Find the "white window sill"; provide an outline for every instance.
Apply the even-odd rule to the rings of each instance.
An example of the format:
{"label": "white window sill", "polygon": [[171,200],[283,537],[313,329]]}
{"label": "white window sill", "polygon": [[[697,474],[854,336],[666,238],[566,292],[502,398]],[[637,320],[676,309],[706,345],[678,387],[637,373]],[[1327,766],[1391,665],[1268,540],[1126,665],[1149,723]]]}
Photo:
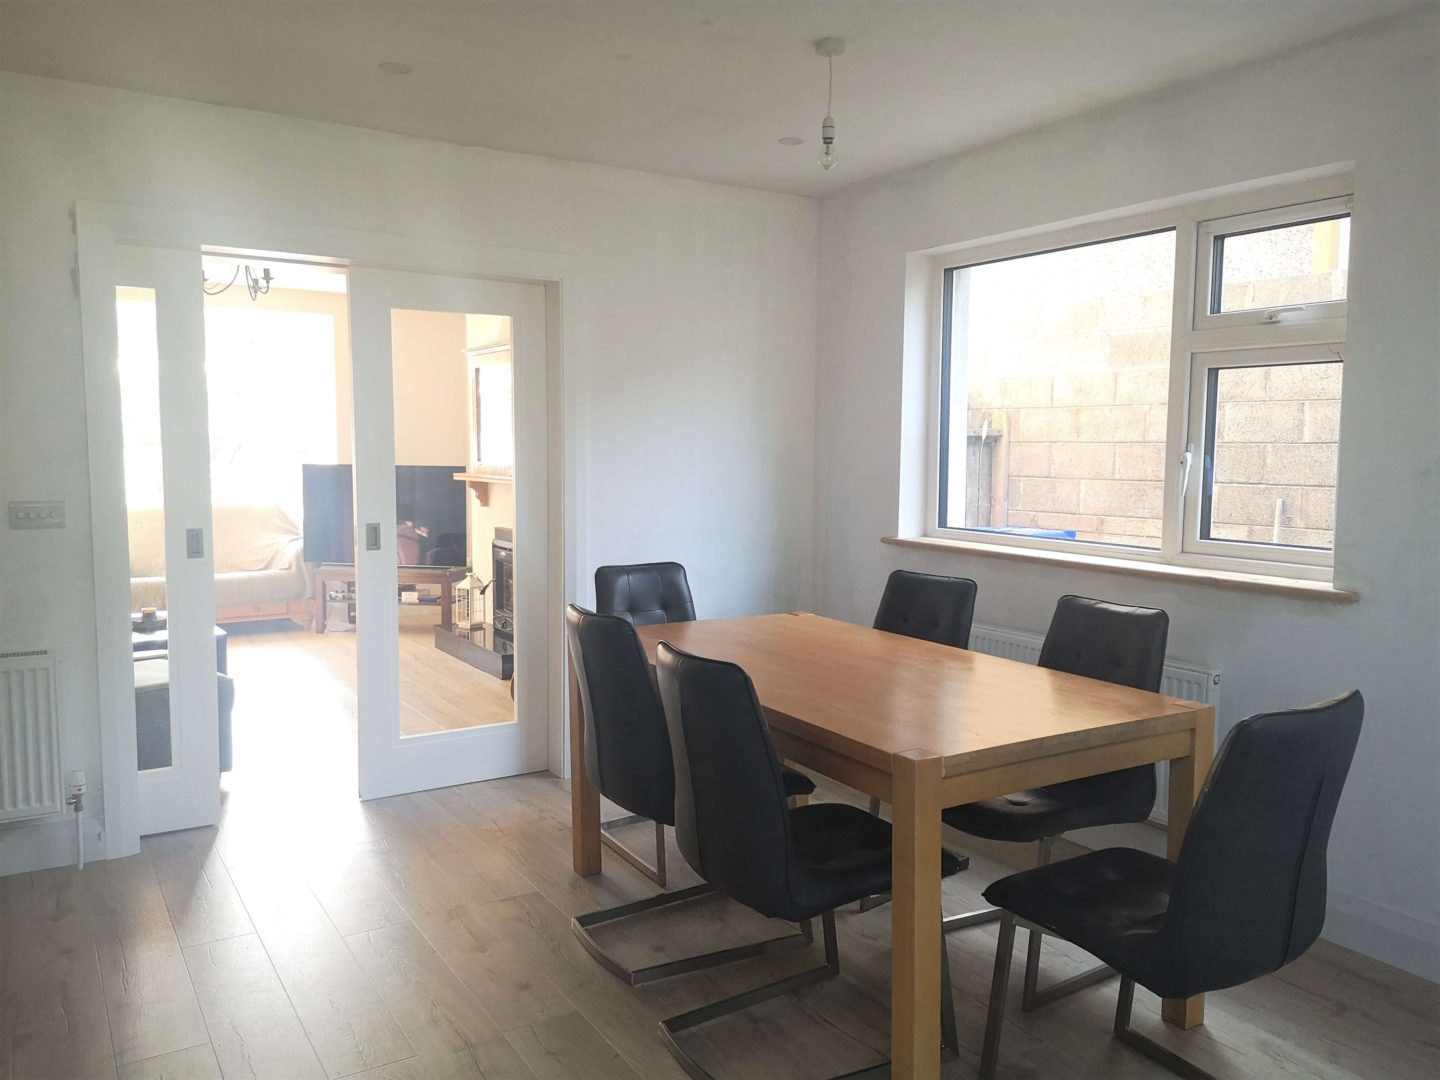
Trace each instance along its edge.
{"label": "white window sill", "polygon": [[1210,585],[1219,587],[1281,594],[1339,603],[1352,603],[1360,597],[1356,591],[1339,588],[1328,582],[1154,563],[1086,553],[1046,551],[1000,544],[928,537],[891,537],[883,537],[881,542],[898,546],[1074,567],[1098,571]]}

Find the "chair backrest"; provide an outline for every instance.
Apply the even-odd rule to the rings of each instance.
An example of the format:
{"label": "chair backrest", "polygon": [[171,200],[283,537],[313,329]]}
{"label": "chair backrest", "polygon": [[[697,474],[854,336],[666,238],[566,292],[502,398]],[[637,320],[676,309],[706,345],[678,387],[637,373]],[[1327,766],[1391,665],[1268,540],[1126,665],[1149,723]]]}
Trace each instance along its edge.
{"label": "chair backrest", "polygon": [[1038,666],[1158,693],[1161,684],[1168,633],[1168,613],[1159,609],[1121,605],[1068,594],[1059,599],[1042,647]]}
{"label": "chair backrest", "polygon": [[642,564],[601,566],[595,572],[596,605],[598,613],[618,616],[636,626],[691,620],[697,618],[684,565],[674,562],[655,562]]}
{"label": "chair backrest", "polygon": [[1175,965],[1196,992],[1223,989],[1271,972],[1300,956],[1320,934],[1326,914],[1327,850],[1332,823],[1363,724],[1364,702],[1359,690],[1341,697],[1305,708],[1254,715],[1240,722],[1225,739],[1204,786],[1179,854],[1165,928]]}
{"label": "chair backrest", "polygon": [[657,649],[657,674],[675,762],[676,839],[689,866],[719,891],[763,914],[775,914],[789,907],[788,872],[791,855],[790,821],[779,763],[749,675],[735,664],[691,655],[662,642]]}
{"label": "chair backrest", "polygon": [[972,579],[925,574],[897,569],[890,574],[874,620],[873,628],[960,648],[968,647],[978,586]]}
{"label": "chair backrest", "polygon": [[573,604],[566,608],[567,635],[578,680],[585,730],[585,768],[592,782],[606,798],[632,812],[665,824],[674,824],[674,774],[669,735],[647,657],[632,625],[617,616],[595,614]]}

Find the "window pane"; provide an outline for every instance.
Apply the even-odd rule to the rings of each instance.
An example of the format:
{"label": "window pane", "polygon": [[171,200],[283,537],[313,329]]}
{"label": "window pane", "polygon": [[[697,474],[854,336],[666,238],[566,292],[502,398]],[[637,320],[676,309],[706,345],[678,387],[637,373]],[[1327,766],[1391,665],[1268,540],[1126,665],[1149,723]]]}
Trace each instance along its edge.
{"label": "window pane", "polygon": [[1203,538],[1332,550],[1333,546],[1339,415],[1343,365],[1339,362],[1213,369],[1210,380],[1206,484],[1200,534]]}
{"label": "window pane", "polygon": [[1348,215],[1329,219],[1223,236],[1216,239],[1216,286],[1210,313],[1217,313],[1346,300],[1347,290],[1350,219]]}
{"label": "window pane", "polygon": [[1175,233],[1167,231],[953,270],[948,282],[952,332],[947,357],[949,377],[940,515],[941,526],[1159,549],[1160,545],[1172,316]]}

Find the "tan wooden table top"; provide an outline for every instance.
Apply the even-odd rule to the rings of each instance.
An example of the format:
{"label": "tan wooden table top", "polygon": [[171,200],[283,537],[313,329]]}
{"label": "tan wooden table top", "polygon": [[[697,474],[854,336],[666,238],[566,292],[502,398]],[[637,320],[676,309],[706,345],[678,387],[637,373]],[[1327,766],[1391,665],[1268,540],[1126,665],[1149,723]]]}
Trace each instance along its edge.
{"label": "tan wooden table top", "polygon": [[1203,705],[808,614],[797,613],[663,624],[639,628],[638,633],[652,661],[661,639],[691,653],[736,662],[749,673],[773,726],[888,773],[893,753],[920,749],[943,757],[946,776],[1148,736],[1187,730],[1197,725]]}

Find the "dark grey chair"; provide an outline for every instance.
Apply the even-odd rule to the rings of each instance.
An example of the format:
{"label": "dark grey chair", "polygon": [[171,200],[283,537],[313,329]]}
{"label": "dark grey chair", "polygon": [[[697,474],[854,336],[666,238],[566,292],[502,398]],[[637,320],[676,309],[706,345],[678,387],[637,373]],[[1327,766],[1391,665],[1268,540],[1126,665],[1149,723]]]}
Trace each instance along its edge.
{"label": "dark grey chair", "polygon": [[1099,957],[1122,975],[1113,1034],[1124,1043],[1188,1080],[1215,1080],[1211,1074],[1139,1033],[1130,1024],[1136,982],[1164,998],[1185,998],[1242,984],[1283,967],[1300,956],[1319,937],[1325,918],[1328,838],[1361,729],[1364,709],[1362,694],[1356,692],[1302,709],[1255,715],[1239,723],[1225,739],[1197,803],[1176,862],[1131,849],[1107,849],[1003,878],[987,887],[984,898],[1003,909],[981,1068],[982,1078],[995,1076],[1016,923],[1043,928]]}
{"label": "dark grey chair", "polygon": [[596,607],[598,613],[618,616],[636,626],[682,621],[693,621],[697,616],[684,565],[677,562],[655,562],[640,564],[600,566],[595,572]]}
{"label": "dark grey chair", "polygon": [[[1146,821],[1157,797],[1154,765],[1146,765],[984,800],[943,811],[945,824],[984,839],[1038,843],[1037,865],[1049,864],[1054,843],[1065,832],[1079,828]],[[1169,622],[1164,610],[1121,605],[1069,594],[1059,599],[1039,657],[1039,666],[1154,692],[1161,687]],[[1114,972],[1102,965],[1043,989],[1039,985],[1042,933],[1032,930],[1029,937],[1022,1002],[1026,1012],[1113,976]],[[946,932],[1000,919],[1001,913],[997,906],[944,919]]]}
{"label": "dark grey chair", "polygon": [[[600,566],[595,572],[595,582],[597,613],[622,618],[633,626],[639,626],[696,620],[696,611],[685,567],[679,562],[654,562],[650,563]],[[784,772],[787,792],[793,799],[804,800],[815,791],[816,785],[809,777],[791,768]],[[622,819],[608,824],[609,829],[632,823],[632,819]]]}
{"label": "dark grey chair", "polygon": [[896,570],[888,578],[873,624],[876,629],[964,649],[968,647],[978,586],[970,579]]}
{"label": "dark grey chair", "polygon": [[[765,916],[797,922],[807,931],[813,918],[822,918],[825,964],[661,1021],[661,1036],[689,1075],[704,1080],[711,1075],[678,1045],[676,1035],[707,1022],[838,975],[839,967],[834,911],[843,905],[891,886],[891,825],[858,808],[838,803],[788,808],[782,774],[751,679],[737,665],[691,655],[662,642],[657,652],[657,672],[675,765],[677,843],[688,865],[723,894]],[[942,1051],[948,1060],[958,1055],[948,968],[942,937]],[[963,869],[967,861],[943,852],[941,873],[948,875]]]}
{"label": "dark grey chair", "polygon": [[[633,626],[620,617],[592,613],[572,604],[566,609],[566,630],[577,676],[585,733],[585,770],[601,795],[628,811],[628,815],[602,822],[601,838],[604,844],[663,888],[667,885],[664,826],[674,824],[675,790],[671,746],[650,665]],[[590,932],[596,926],[713,894],[710,885],[701,885],[576,917],[571,925],[584,946],[608,971],[635,985],[806,943],[797,935],[631,970],[606,955]],[[656,862],[653,867],[612,834],[614,829],[647,821],[654,822]],[[785,769],[783,781],[798,790],[811,783],[807,778]]]}

